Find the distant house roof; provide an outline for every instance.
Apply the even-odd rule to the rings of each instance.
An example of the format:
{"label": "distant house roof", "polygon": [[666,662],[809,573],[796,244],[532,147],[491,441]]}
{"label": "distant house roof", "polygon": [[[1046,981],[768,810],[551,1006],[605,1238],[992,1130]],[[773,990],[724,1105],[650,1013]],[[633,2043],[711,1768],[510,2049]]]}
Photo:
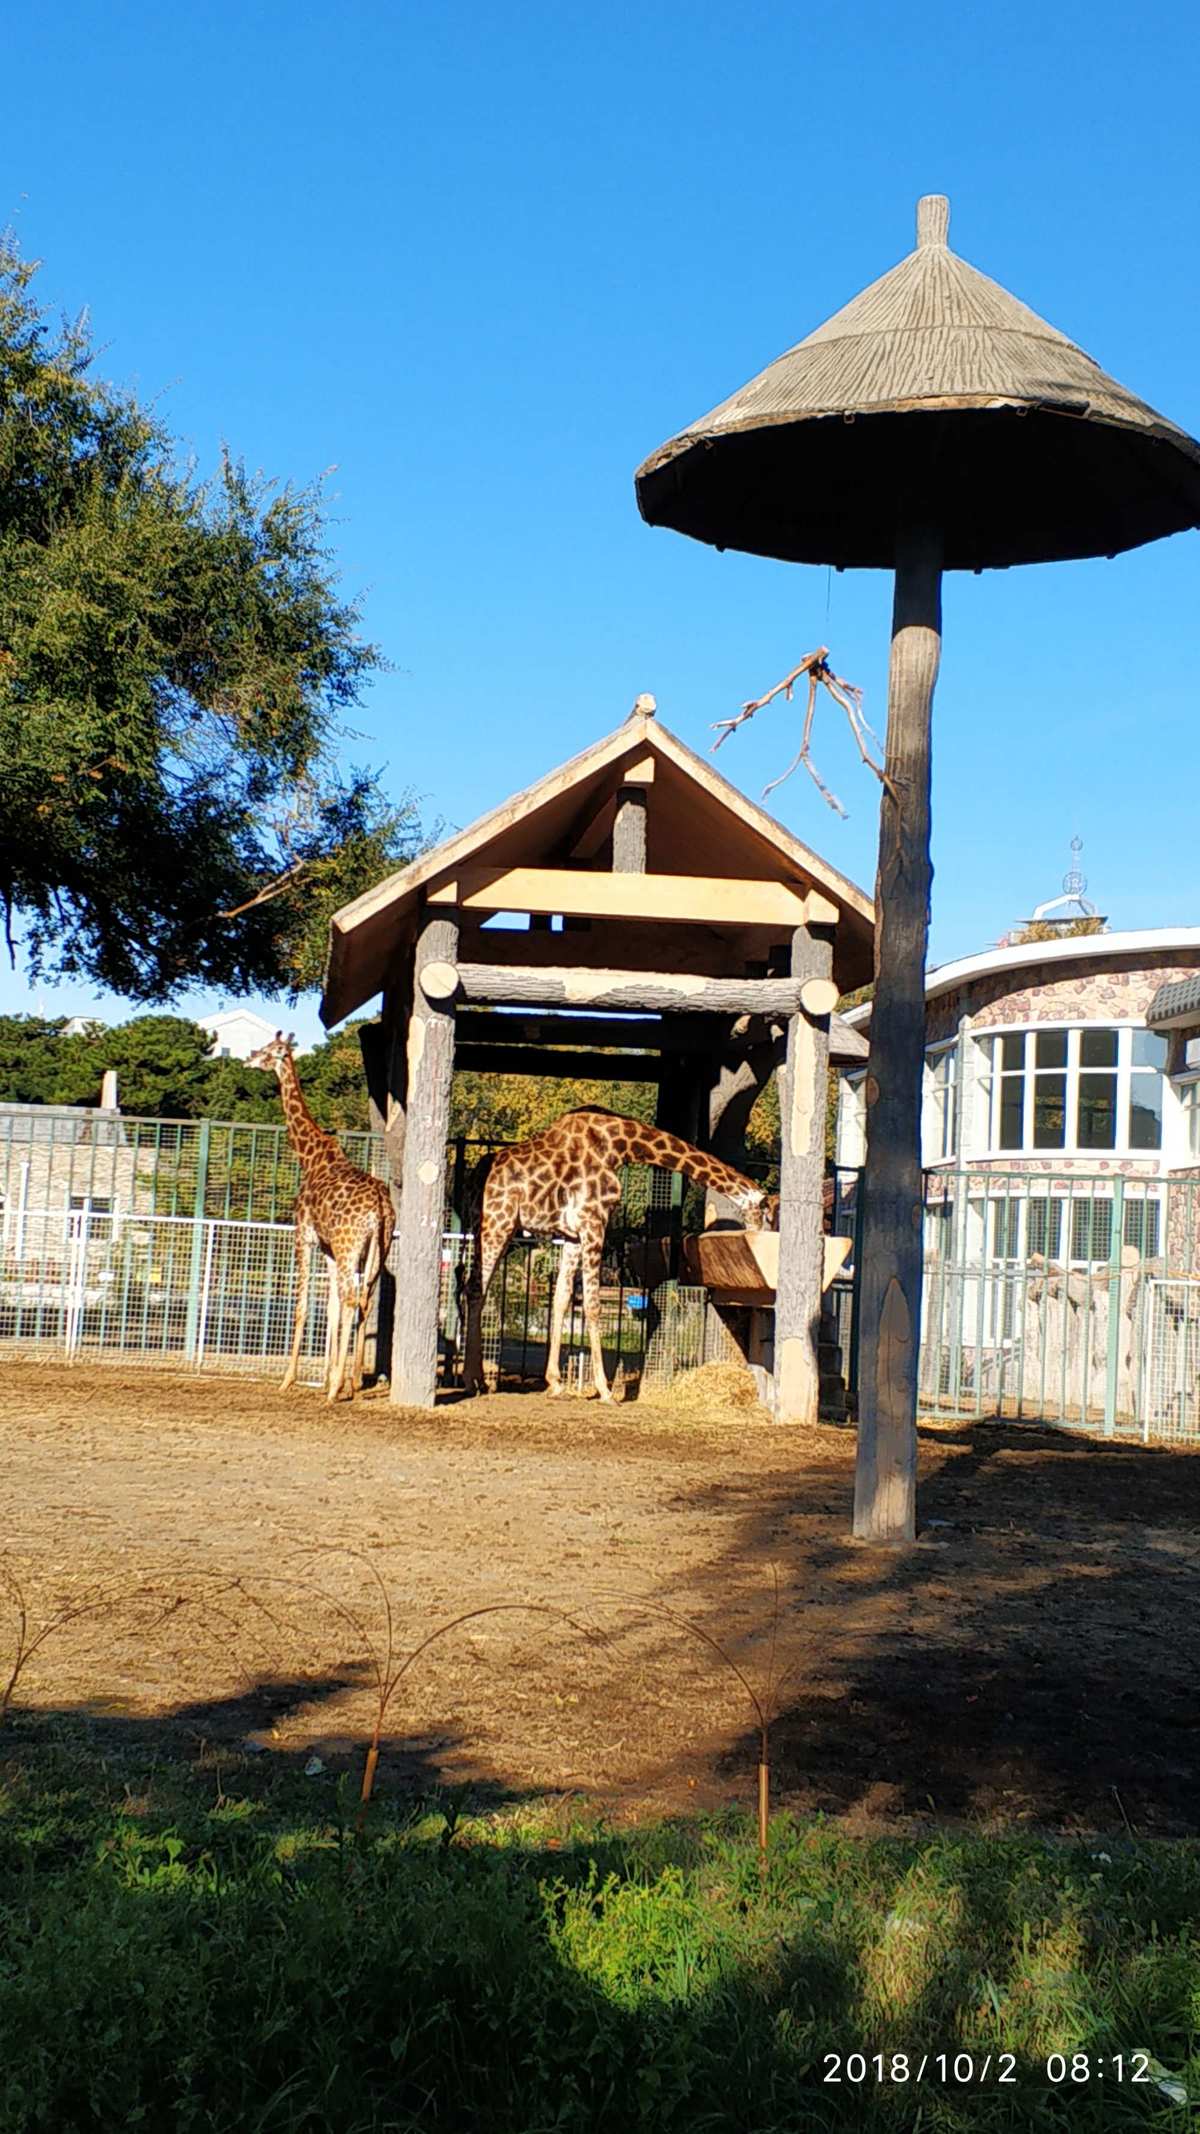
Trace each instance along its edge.
{"label": "distant house roof", "polygon": [[6,1121],[29,1122],[18,1138],[21,1147],[29,1144],[88,1145],[99,1147],[127,1146],[127,1134],[121,1114],[96,1107],[82,1107],[6,1102],[0,1104],[0,1131]]}
{"label": "distant house roof", "polygon": [[1147,1025],[1153,1029],[1177,1027],[1200,1023],[1200,971],[1193,976],[1177,981],[1166,983],[1157,990],[1147,1011]]}
{"label": "distant house roof", "polygon": [[648,864],[651,871],[780,881],[824,893],[840,910],[835,960],[842,985],[853,986],[870,974],[873,939],[873,907],[867,895],[740,792],[651,715],[636,710],[620,727],[338,911],[333,917],[321,1017],[328,1028],[381,991],[404,927],[424,891],[481,857],[502,869],[540,863],[561,845],[571,829],[599,812],[615,793],[630,762],[652,754],[656,765],[655,798],[648,825]]}
{"label": "distant house roof", "polygon": [[215,1034],[233,1024],[250,1024],[263,1033],[264,1043],[273,1038],[278,1025],[265,1019],[254,1010],[240,1006],[232,1009],[206,1014],[196,1018],[200,1027]]}

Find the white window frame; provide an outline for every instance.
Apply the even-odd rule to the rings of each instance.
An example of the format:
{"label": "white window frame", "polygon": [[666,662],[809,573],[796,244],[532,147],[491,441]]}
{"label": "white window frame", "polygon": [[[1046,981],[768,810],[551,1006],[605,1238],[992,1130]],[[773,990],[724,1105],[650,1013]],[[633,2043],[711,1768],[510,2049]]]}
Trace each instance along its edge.
{"label": "white window frame", "polygon": [[1194,1074],[1186,1079],[1176,1079],[1174,1085],[1183,1116],[1185,1149],[1190,1162],[1200,1163],[1200,1075]]}
{"label": "white window frame", "polygon": [[[1057,1157],[1100,1160],[1117,1156],[1152,1159],[1161,1157],[1162,1138],[1158,1148],[1134,1148],[1130,1141],[1130,1112],[1135,1074],[1158,1073],[1165,1088],[1165,1068],[1134,1067],[1132,1057],[1134,1036],[1147,1030],[1143,1022],[1060,1021],[997,1026],[971,1033],[986,1050],[980,1085],[987,1095],[987,1154],[994,1158],[1033,1156],[1048,1160]],[[1029,1087],[1036,1079],[1035,1052],[1028,1040],[1053,1032],[1063,1032],[1067,1038],[1067,1060],[1064,1070],[1040,1070],[1047,1073],[1063,1071],[1066,1078],[1064,1143],[1058,1147],[1039,1147],[1033,1142],[1035,1108]],[[1085,1148],[1077,1140],[1080,1073],[1103,1073],[1115,1071],[1116,1137],[1112,1148]],[[1024,1063],[1020,1071],[1023,1095],[1021,1142],[1016,1148],[1000,1146],[1000,1110],[1004,1072],[1000,1062],[1000,1043],[1006,1037],[1023,1037],[1026,1041]],[[1080,1066],[1082,1034],[1095,1031],[1114,1032],[1117,1038],[1116,1070]]]}
{"label": "white window frame", "polygon": [[951,1162],[958,1156],[961,1137],[961,1073],[959,1040],[957,1036],[927,1046],[925,1054],[926,1094],[924,1162],[929,1165]]}
{"label": "white window frame", "polygon": [[865,1087],[867,1070],[865,1066],[861,1069],[842,1073],[837,1142],[837,1159],[839,1166],[848,1169],[861,1169],[865,1163],[866,1149],[866,1102]]}

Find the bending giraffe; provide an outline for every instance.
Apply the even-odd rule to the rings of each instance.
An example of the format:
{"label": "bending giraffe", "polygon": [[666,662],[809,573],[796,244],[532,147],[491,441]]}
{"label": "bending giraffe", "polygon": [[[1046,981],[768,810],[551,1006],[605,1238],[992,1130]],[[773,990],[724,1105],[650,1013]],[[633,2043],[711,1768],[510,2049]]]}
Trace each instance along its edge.
{"label": "bending giraffe", "polygon": [[[301,1184],[295,1207],[296,1311],[290,1355],[281,1390],[294,1384],[307,1312],[312,1244],[317,1243],[332,1267],[339,1307],[335,1316],[331,1295],[328,1315],[324,1382],[328,1401],[336,1401],[345,1391],[350,1399],[362,1384],[367,1322],[371,1300],[390,1246],[395,1224],[395,1211],[388,1185],[352,1166],[335,1137],[317,1125],[305,1103],[292,1054],[292,1041],[280,1034],[249,1057],[248,1065],[276,1074],[289,1141],[300,1165]],[[350,1340],[357,1314],[358,1324],[352,1367],[350,1363]]]}
{"label": "bending giraffe", "polygon": [[740,1210],[749,1229],[770,1228],[777,1222],[778,1201],[723,1161],[659,1127],[598,1110],[582,1108],[564,1115],[549,1130],[486,1158],[473,1179],[474,1248],[466,1292],[463,1384],[469,1392],[485,1392],[482,1362],[482,1314],[488,1290],[500,1258],[516,1230],[565,1238],[552,1307],[546,1376],[551,1395],[562,1393],[560,1354],[563,1329],[578,1274],[582,1273],[584,1314],[600,1400],[612,1400],[603,1360],[599,1309],[601,1261],[609,1216],[620,1198],[620,1170],[625,1164],[642,1163],[670,1169],[722,1194]]}

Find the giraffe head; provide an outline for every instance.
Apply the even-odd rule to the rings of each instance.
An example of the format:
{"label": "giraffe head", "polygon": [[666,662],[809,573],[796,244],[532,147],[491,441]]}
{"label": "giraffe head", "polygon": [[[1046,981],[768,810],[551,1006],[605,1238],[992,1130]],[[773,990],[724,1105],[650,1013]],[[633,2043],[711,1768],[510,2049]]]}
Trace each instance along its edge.
{"label": "giraffe head", "polygon": [[761,1188],[752,1188],[743,1195],[732,1196],[738,1205],[747,1231],[777,1230],[779,1226],[779,1197],[773,1194],[768,1196]]}
{"label": "giraffe head", "polygon": [[274,1038],[248,1056],[246,1064],[250,1067],[275,1073],[278,1079],[281,1075],[285,1064],[291,1061],[294,1033],[285,1038],[281,1031],[277,1031]]}

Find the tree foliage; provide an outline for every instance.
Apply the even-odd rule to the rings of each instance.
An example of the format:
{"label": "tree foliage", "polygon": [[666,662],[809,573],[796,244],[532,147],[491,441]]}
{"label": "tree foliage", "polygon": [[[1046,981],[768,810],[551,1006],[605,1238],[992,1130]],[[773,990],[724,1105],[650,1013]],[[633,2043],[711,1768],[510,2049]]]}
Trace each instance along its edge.
{"label": "tree foliage", "polygon": [[655,1095],[654,1084],[501,1074],[483,1074],[468,1070],[455,1073],[451,1102],[451,1135],[473,1141],[506,1142],[523,1140],[544,1130],[571,1109],[591,1105],[643,1120],[653,1119]]}
{"label": "tree foliage", "polygon": [[[237,1059],[210,1056],[211,1034],[187,1019],[153,1013],[110,1028],[98,1022],[84,1033],[67,1036],[63,1021],[26,1016],[0,1017],[0,1102],[91,1106],[99,1102],[104,1071],[116,1069],[119,1107],[125,1115],[179,1119],[203,1118],[282,1124],[276,1078]],[[356,1024],[350,1024],[298,1059],[297,1069],[306,1100],[318,1123],[338,1131],[366,1131],[370,1121]]]}
{"label": "tree foliage", "polygon": [[34,268],[0,239],[0,898],[11,952],[17,930],[30,973],[88,978],[137,1001],[164,1002],[188,982],[229,991],[295,992],[320,980],[329,911],[417,850],[419,836],[412,798],[391,806],[366,771],[339,772],[334,758],[343,724],[380,657],[361,637],[357,609],[340,599],[324,537],[320,488],[273,487],[226,455],[211,482],[180,468],[170,437],[130,395],[94,378],[87,322],[54,329],[31,289]]}

